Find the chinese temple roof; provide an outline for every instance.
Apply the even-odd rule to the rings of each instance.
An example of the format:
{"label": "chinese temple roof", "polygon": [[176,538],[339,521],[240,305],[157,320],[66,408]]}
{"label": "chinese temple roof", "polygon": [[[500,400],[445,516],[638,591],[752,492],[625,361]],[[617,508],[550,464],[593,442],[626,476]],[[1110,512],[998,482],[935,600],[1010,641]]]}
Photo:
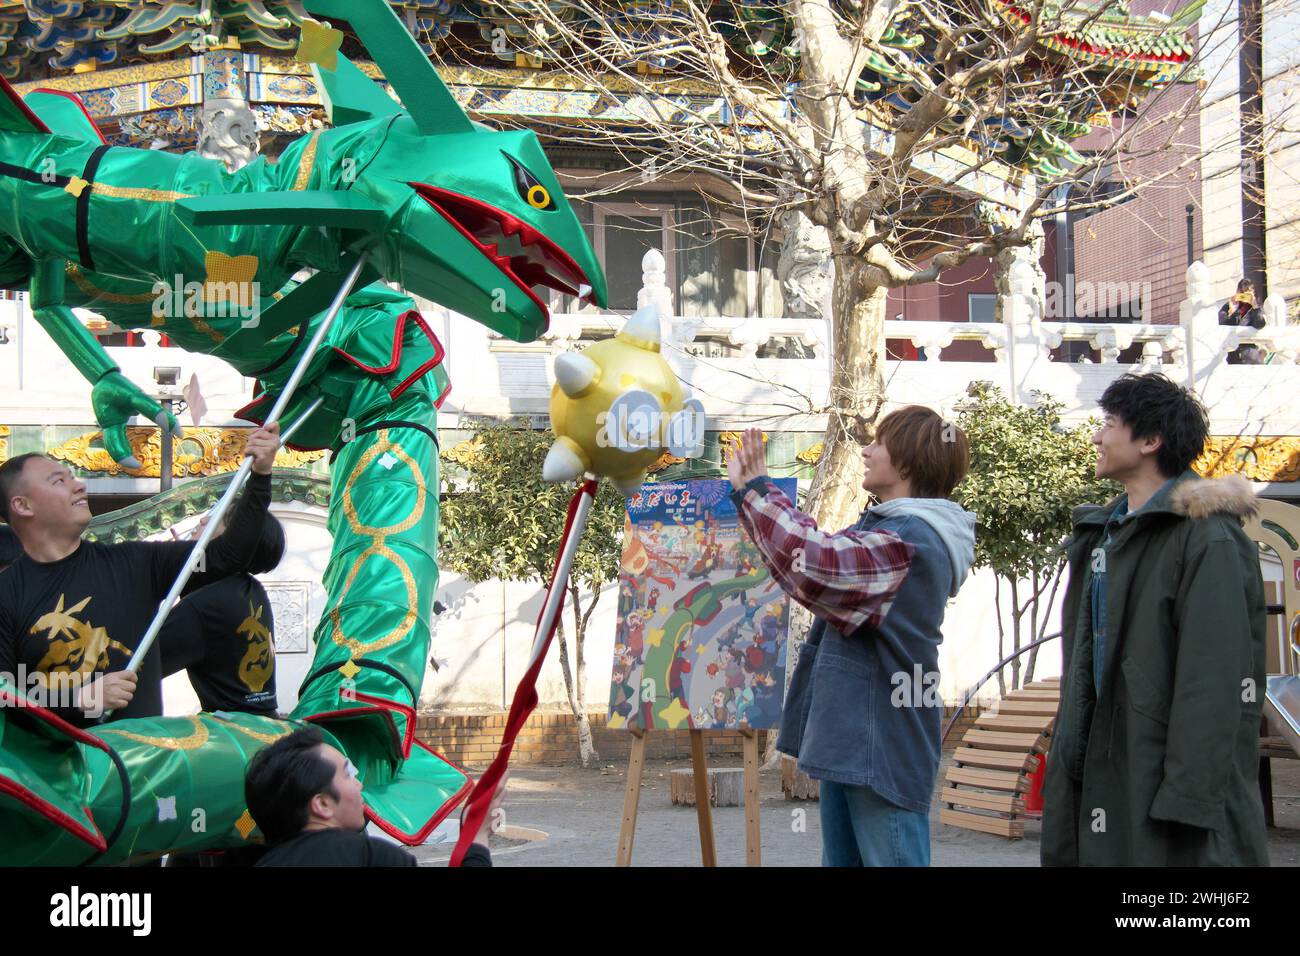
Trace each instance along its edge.
{"label": "chinese temple roof", "polygon": [[[1131,15],[1124,0],[1081,0],[1063,7],[1049,3],[1040,13],[1053,30],[1039,42],[1038,63],[1066,57],[1074,67],[1060,83],[1066,95],[1035,114],[986,119],[973,130],[960,113],[943,124],[947,133],[964,129],[972,148],[1010,166],[1052,176],[1080,159],[1068,142],[1136,106],[1145,90],[1195,76],[1188,67],[1196,52],[1190,32],[1205,0],[1193,0],[1172,15]],[[294,50],[306,12],[300,3],[271,0],[200,0],[142,3],[138,0],[0,0],[0,74],[11,80],[34,80],[92,72],[104,67],[143,67],[238,45],[247,54],[279,55]],[[521,21],[525,11],[512,0],[389,0],[428,55],[467,67],[509,67],[508,74],[555,69]],[[864,111],[879,120],[909,109],[925,86],[917,80],[933,69],[928,53],[939,40],[930,22],[905,5],[889,26],[856,84]],[[799,45],[780,0],[715,0],[714,22],[722,24],[738,65],[798,81]],[[654,37],[666,19],[680,17],[671,0],[608,0],[604,25],[634,45]],[[165,89],[105,95],[114,100],[140,99],[143,109],[182,109],[204,92],[184,93],[185,78],[178,74]],[[1012,35],[1029,20],[1030,0],[975,0],[987,4]],[[311,82],[286,76],[273,82],[288,91],[285,107],[298,111],[320,100],[306,92]],[[666,60],[634,63],[639,73],[660,74],[671,83],[674,63]],[[579,8],[554,0],[553,13],[581,29]],[[277,101],[279,94],[271,89],[262,101]],[[599,108],[588,118],[600,122]]]}

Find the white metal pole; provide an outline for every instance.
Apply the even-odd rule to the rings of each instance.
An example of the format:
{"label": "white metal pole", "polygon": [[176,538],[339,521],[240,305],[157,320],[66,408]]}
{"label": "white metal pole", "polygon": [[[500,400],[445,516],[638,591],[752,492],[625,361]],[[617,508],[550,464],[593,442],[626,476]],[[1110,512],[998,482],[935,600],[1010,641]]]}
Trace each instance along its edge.
{"label": "white metal pole", "polygon": [[[550,632],[552,623],[562,608],[569,575],[595,496],[599,491],[598,487],[594,494],[583,494],[580,498],[564,549],[560,554],[554,578],[554,585],[548,595],[542,614],[539,619],[528,667],[532,666],[543,651],[546,637]],[[593,481],[596,476],[588,473],[584,479]]]}
{"label": "white metal pole", "polygon": [[[132,656],[127,669],[136,673],[155,640],[175,601],[196,569],[196,556],[199,561],[208,543],[251,471],[252,457],[245,457],[231,482],[210,514],[209,520],[196,543],[190,558],[182,569]],[[359,278],[368,254],[363,252],[359,257],[336,294],[328,310],[264,421],[271,424],[279,419],[304,375],[311,360]],[[298,420],[290,431],[295,430],[319,405],[319,399]],[[289,436],[287,432],[281,439],[281,444]]]}

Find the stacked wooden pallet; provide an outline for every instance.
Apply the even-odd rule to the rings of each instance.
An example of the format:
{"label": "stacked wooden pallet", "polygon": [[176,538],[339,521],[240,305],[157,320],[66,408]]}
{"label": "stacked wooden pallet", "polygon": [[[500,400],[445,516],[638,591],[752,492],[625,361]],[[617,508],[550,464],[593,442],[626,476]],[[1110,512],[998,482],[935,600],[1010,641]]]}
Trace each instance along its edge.
{"label": "stacked wooden pallet", "polygon": [[941,798],[940,823],[1015,838],[1024,837],[1025,794],[1031,787],[1030,777],[1038,768],[1049,743],[1059,704],[1059,678],[1028,683],[1023,690],[1009,692],[992,713],[982,714],[964,735],[954,755],[954,765],[948,770]]}

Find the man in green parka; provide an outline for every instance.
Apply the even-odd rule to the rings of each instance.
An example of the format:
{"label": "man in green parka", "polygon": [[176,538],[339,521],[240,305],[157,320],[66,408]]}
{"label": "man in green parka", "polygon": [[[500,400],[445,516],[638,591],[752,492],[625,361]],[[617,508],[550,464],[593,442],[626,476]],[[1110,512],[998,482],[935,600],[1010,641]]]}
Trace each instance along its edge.
{"label": "man in green parka", "polygon": [[1126,492],[1104,506],[1083,506],[1074,511],[1074,534],[1068,543],[1069,583],[1063,609],[1061,702],[1048,761],[1041,851],[1043,865],[1268,865],[1262,804],[1257,784],[1258,741],[1265,672],[1265,606],[1257,547],[1245,536],[1240,523],[1256,509],[1254,495],[1245,479],[1204,480],[1188,469],[1203,449],[1209,428],[1205,410],[1191,393],[1158,374],[1125,375],[1109,385],[1099,401],[1106,419],[1092,439],[1098,450],[1096,476],[1116,480]]}

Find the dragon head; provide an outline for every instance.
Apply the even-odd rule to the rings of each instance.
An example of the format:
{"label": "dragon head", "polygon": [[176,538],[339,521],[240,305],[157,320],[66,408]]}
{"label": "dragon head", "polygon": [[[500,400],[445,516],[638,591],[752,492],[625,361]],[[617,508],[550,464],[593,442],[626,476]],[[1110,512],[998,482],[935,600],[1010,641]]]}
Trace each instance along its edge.
{"label": "dragon head", "polygon": [[367,164],[355,187],[378,198],[387,208],[401,207],[391,219],[378,262],[386,276],[411,291],[485,324],[517,340],[533,339],[548,327],[550,289],[606,305],[605,280],[585,232],[565,196],[533,131],[493,131],[477,125],[466,131],[430,137],[420,135],[411,121],[395,122],[379,154]]}
{"label": "dragon head", "polygon": [[378,62],[401,104],[337,51],[343,33],[316,21],[305,21],[299,56],[310,62],[335,128],[378,118],[382,122],[366,128],[383,140],[359,172],[353,189],[382,208],[386,227],[374,261],[386,277],[413,292],[481,322],[517,340],[531,340],[547,328],[549,289],[606,305],[606,281],[583,228],[569,204],[533,131],[497,131],[471,121],[391,7],[380,0],[305,0],[311,12],[346,19]]}

